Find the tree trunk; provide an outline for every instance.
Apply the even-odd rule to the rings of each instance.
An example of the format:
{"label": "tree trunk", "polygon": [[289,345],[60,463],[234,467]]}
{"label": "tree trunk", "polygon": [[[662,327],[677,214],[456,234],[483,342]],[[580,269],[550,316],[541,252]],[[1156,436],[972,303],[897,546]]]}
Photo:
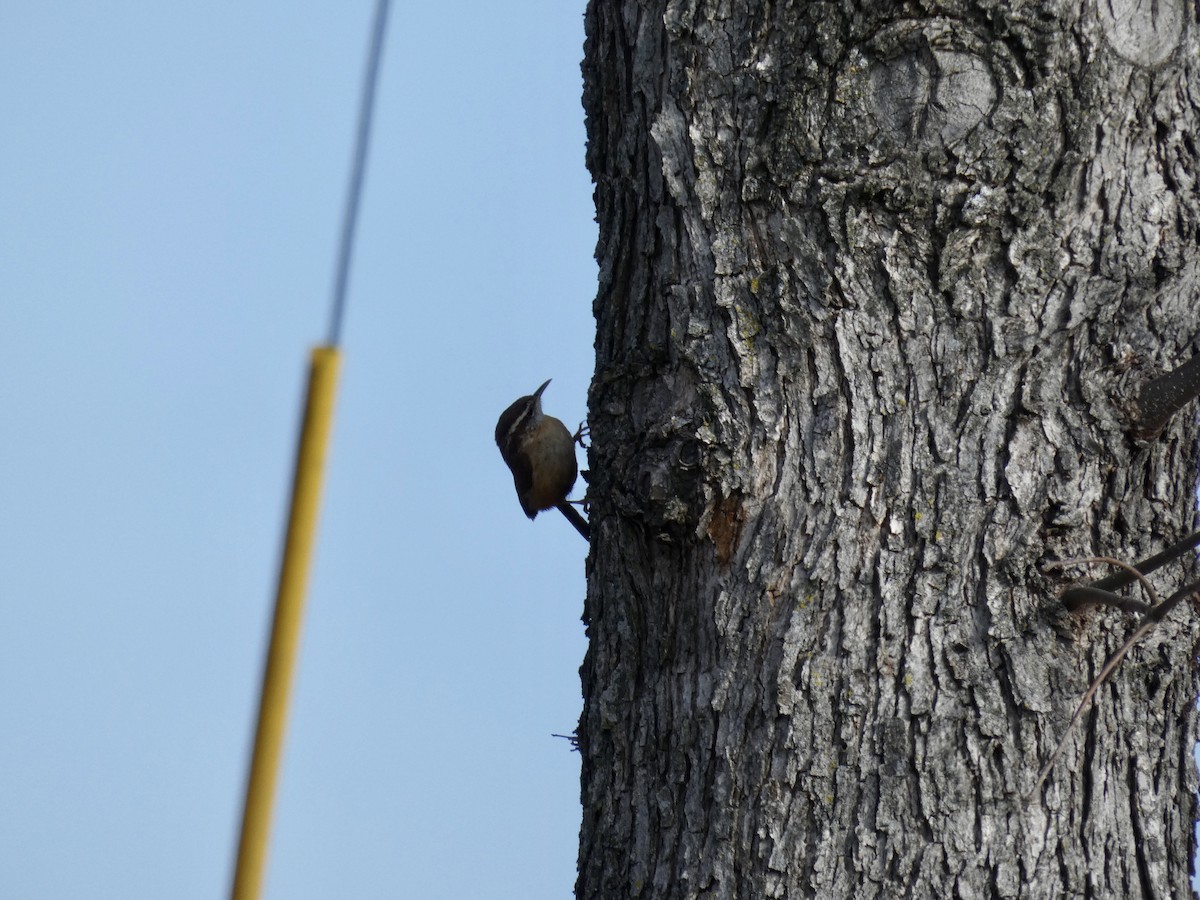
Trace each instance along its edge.
{"label": "tree trunk", "polygon": [[[580,744],[583,760],[579,898],[942,897],[1176,897],[1188,894],[1196,807],[1196,618],[1185,604],[1135,647],[1072,735],[1045,785],[1033,787],[1087,684],[1137,622],[1115,608],[1066,614],[1057,594],[1072,580],[1109,574],[1102,566],[1046,571],[1048,560],[1101,555],[1140,560],[1191,530],[1197,447],[1194,406],[1148,443],[1131,436],[1138,387],[1195,352],[1200,229],[1196,9],[1177,0],[1052,4],[1046,0],[963,0],[908,19],[895,4],[694,0],[590,0],[584,73],[591,169],[600,224],[597,365],[590,401],[592,533]],[[1190,561],[1151,577],[1165,592],[1197,577]]]}

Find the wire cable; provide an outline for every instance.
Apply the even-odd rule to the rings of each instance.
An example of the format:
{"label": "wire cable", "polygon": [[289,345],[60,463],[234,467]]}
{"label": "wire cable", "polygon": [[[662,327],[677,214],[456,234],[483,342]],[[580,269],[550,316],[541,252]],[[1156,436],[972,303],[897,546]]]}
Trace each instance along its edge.
{"label": "wire cable", "polygon": [[298,444],[290,509],[278,582],[271,636],[263,676],[254,746],[247,782],[240,836],[231,892],[232,900],[257,900],[261,893],[265,874],[269,836],[292,683],[298,654],[308,577],[310,570],[340,362],[339,344],[346,299],[349,270],[370,133],[370,127],[389,1],[378,0],[372,28],[368,63],[364,79],[352,168],[342,225],[327,346],[315,347],[311,356],[305,408]]}
{"label": "wire cable", "polygon": [[372,28],[369,55],[363,82],[351,174],[343,216],[338,259],[333,290],[333,299],[327,344],[336,348],[340,342],[351,258],[357,222],[360,197],[365,172],[375,97],[389,6],[388,0],[378,0]]}

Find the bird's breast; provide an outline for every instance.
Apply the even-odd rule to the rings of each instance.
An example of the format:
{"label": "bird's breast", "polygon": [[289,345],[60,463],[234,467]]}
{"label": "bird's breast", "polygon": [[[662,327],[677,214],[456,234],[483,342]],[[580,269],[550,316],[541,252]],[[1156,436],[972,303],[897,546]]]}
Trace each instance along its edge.
{"label": "bird's breast", "polygon": [[576,481],[578,470],[574,449],[574,441],[570,433],[560,420],[547,415],[537,427],[536,433],[526,444],[531,464],[533,478],[530,489],[522,499],[527,513],[551,508],[566,497]]}

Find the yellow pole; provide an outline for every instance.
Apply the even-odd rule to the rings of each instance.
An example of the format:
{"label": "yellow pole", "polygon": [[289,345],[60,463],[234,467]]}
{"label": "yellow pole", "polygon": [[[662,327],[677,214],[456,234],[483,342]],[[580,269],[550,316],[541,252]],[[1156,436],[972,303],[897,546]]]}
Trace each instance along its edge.
{"label": "yellow pole", "polygon": [[340,359],[339,351],[332,347],[317,347],[312,351],[306,403],[296,463],[285,547],[279,576],[272,632],[263,678],[256,738],[246,792],[237,862],[232,891],[232,900],[258,900],[263,885],[272,811],[291,688],[299,644],[302,618]]}

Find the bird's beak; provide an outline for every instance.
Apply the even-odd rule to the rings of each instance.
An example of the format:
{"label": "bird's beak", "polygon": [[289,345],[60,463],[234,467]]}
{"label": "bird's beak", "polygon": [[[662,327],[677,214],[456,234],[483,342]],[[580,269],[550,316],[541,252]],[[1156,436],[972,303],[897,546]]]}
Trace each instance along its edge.
{"label": "bird's beak", "polygon": [[536,389],[532,396],[540,399],[541,394],[550,383],[552,379],[547,379],[540,387]]}

